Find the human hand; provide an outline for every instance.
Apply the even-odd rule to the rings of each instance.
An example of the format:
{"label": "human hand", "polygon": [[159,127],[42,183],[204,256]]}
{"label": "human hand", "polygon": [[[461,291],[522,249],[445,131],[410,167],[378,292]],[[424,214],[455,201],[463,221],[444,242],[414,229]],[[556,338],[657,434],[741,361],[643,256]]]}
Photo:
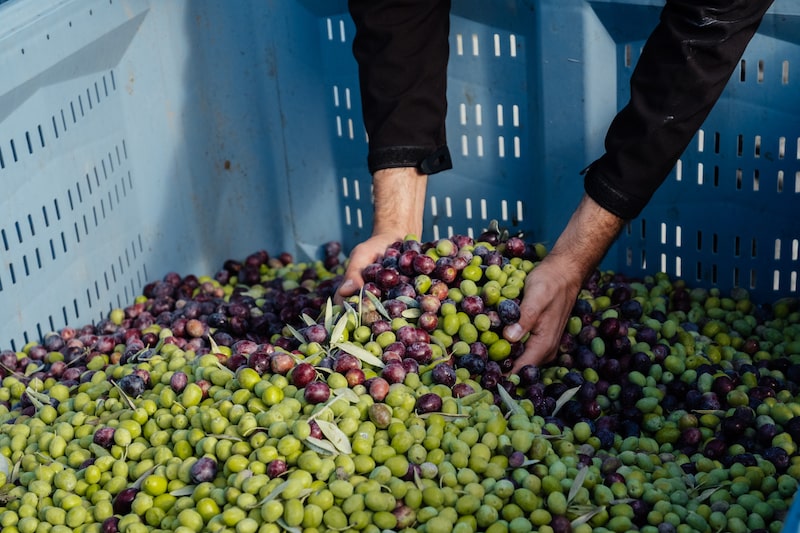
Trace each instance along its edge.
{"label": "human hand", "polygon": [[354,294],[363,286],[364,282],[362,275],[363,269],[370,264],[375,262],[386,250],[389,246],[398,240],[395,234],[384,234],[375,235],[355,247],[351,253],[343,279],[334,296],[334,303],[341,304],[344,299]]}
{"label": "human hand", "polygon": [[335,303],[340,304],[348,296],[355,294],[364,283],[361,273],[366,266],[372,263],[386,251],[387,247],[409,235],[421,235],[427,180],[427,175],[421,174],[413,167],[401,167],[377,170],[373,177],[374,220],[372,237],[358,245],[352,250],[343,281],[334,296]]}
{"label": "human hand", "polygon": [[517,324],[507,326],[504,330],[504,337],[510,342],[517,342],[529,331],[531,336],[526,340],[524,351],[516,360],[511,372],[518,372],[524,365],[537,365],[548,362],[554,358],[568,319],[584,280],[597,266],[626,222],[602,207],[585,194],[550,253],[527,276],[520,311],[520,318]]}
{"label": "human hand", "polygon": [[572,277],[565,274],[565,268],[570,268],[556,258],[548,256],[527,275],[523,297],[520,307],[520,318],[517,323],[507,326],[504,330],[504,337],[511,342],[518,342],[526,333],[530,332],[523,352],[515,361],[510,373],[517,373],[525,365],[539,366],[554,359],[568,319],[581,287],[580,278]]}

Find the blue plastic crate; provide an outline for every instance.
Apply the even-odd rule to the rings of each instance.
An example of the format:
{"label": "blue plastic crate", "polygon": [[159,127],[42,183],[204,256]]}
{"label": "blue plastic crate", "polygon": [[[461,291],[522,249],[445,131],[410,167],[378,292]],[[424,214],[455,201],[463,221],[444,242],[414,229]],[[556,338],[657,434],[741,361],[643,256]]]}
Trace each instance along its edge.
{"label": "blue plastic crate", "polygon": [[[323,242],[339,238],[348,249],[368,236],[372,221],[371,196],[355,64],[351,51],[353,28],[344,0],[309,0],[217,2],[205,0],[11,0],[0,5],[0,184],[0,346],[17,348],[51,330],[95,321],[112,307],[128,304],[147,282],[172,271],[210,274],[227,259],[262,249],[293,252],[300,260],[315,255]],[[459,233],[478,234],[491,220],[552,245],[582,194],[581,168],[601,154],[604,130],[626,98],[626,81],[639,48],[657,18],[660,1],[616,2],[573,0],[455,0],[452,15],[448,131],[455,169],[431,178],[423,240]],[[800,122],[797,116],[798,0],[777,0],[745,58],[745,82],[734,79],[704,129],[703,151],[696,141],[681,161],[681,181],[671,177],[639,220],[634,222],[603,266],[635,274],[665,270],[698,285],[746,285],[761,299],[797,291],[799,220],[790,207],[798,203]],[[720,186],[711,186],[714,166],[719,166]],[[705,170],[703,186],[696,183],[699,161]],[[754,169],[759,171],[758,191],[752,191]],[[782,191],[776,191],[777,172],[782,172]],[[721,153],[711,150],[718,134]]]}

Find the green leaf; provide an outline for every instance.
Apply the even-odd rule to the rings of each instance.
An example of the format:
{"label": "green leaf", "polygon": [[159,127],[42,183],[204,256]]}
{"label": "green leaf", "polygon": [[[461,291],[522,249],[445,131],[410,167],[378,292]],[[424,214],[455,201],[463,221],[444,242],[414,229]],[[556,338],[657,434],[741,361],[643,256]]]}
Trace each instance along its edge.
{"label": "green leaf", "polygon": [[362,361],[374,367],[380,368],[384,368],[385,365],[382,360],[375,356],[367,350],[351,342],[342,342],[337,344],[338,348],[358,358]]}
{"label": "green leaf", "polygon": [[582,486],[586,478],[589,471],[588,466],[583,466],[578,472],[571,486],[567,498],[568,505],[573,500]]}
{"label": "green leaf", "polygon": [[323,420],[316,419],[316,422],[325,436],[336,448],[336,449],[345,454],[352,454],[352,446],[347,436],[333,423]]}
{"label": "green leaf", "polygon": [[429,412],[418,415],[420,419],[426,419],[434,415],[438,415],[444,418],[445,421],[452,421],[458,419],[464,418],[468,418],[472,415],[466,414],[459,414],[439,412]]}
{"label": "green leaf", "polygon": [[377,312],[387,319],[387,320],[391,320],[391,316],[385,308],[381,301],[370,291],[364,291],[370,301],[374,306]]}
{"label": "green leaf", "polygon": [[604,507],[598,507],[587,511],[571,521],[572,528],[576,528],[581,525],[587,523],[593,517],[604,510]]}
{"label": "green leaf", "polygon": [[330,342],[331,346],[336,346],[341,341],[342,337],[347,325],[348,319],[347,314],[343,314],[338,320],[330,336]]}
{"label": "green leaf", "polygon": [[286,523],[282,517],[277,518],[277,522],[281,527],[283,531],[287,531],[290,533],[302,533],[302,529],[298,527],[294,527],[290,526]]}
{"label": "green leaf", "polygon": [[413,320],[418,318],[423,312],[418,308],[409,308],[401,311],[401,316],[404,318]]}
{"label": "green leaf", "polygon": [[289,330],[293,337],[297,340],[302,344],[306,344],[307,343],[307,339],[299,332],[293,327],[291,325],[287,324],[286,325],[287,329]]}
{"label": "green leaf", "polygon": [[275,487],[267,496],[257,503],[257,506],[262,506],[270,501],[274,499],[282,493],[289,483],[288,481],[285,481]]}
{"label": "green leaf", "polygon": [[514,414],[526,414],[524,410],[517,401],[515,401],[504,387],[498,385],[497,389],[500,396],[502,400],[510,412]]}
{"label": "green leaf", "polygon": [[331,298],[329,297],[326,303],[324,314],[324,326],[326,331],[330,333],[333,322],[333,306]]}
{"label": "green leaf", "polygon": [[156,467],[155,465],[148,469],[137,478],[133,485],[133,488],[139,489],[141,486],[145,478],[151,474],[152,474]]}
{"label": "green leaf", "polygon": [[122,389],[114,380],[111,380],[112,385],[118,390],[120,394],[126,402],[131,410],[135,410],[136,408],[132,401],[129,397]]}
{"label": "green leaf", "polygon": [[342,388],[333,389],[332,392],[335,396],[340,397],[346,400],[351,403],[355,404],[360,401],[359,397],[351,388],[347,387],[340,387]]}
{"label": "green leaf", "polygon": [[190,496],[193,495],[195,489],[195,485],[186,485],[186,486],[173,490],[169,494],[176,497]]}
{"label": "green leaf", "polygon": [[419,308],[419,302],[415,299],[408,296],[402,295],[398,295],[395,299],[407,305],[408,308]]}
{"label": "green leaf", "polygon": [[304,443],[312,450],[320,454],[325,455],[338,455],[339,453],[336,448],[331,442],[313,437],[308,436],[305,440],[304,438]]}
{"label": "green leaf", "polygon": [[555,416],[558,412],[567,402],[573,398],[580,388],[580,386],[578,386],[567,390],[560,396],[556,402],[556,405],[552,413],[552,416]]}
{"label": "green leaf", "polygon": [[316,325],[317,323],[315,320],[305,313],[301,313],[301,317],[305,324],[308,326]]}

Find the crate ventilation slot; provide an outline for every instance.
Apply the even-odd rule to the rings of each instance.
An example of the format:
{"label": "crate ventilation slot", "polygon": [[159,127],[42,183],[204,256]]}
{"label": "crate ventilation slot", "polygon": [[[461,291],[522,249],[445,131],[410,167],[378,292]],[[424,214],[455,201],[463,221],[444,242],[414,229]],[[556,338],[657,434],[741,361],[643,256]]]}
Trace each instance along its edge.
{"label": "crate ventilation slot", "polygon": [[17,137],[9,139],[0,144],[0,169],[4,169],[11,164],[19,162],[23,157],[32,155],[36,152],[45,148],[68,133],[70,129],[88,116],[100,104],[114,93],[117,89],[114,71],[110,70],[107,74],[103,74],[100,78],[91,84],[81,93],[76,96],[50,116],[45,125],[41,123]]}

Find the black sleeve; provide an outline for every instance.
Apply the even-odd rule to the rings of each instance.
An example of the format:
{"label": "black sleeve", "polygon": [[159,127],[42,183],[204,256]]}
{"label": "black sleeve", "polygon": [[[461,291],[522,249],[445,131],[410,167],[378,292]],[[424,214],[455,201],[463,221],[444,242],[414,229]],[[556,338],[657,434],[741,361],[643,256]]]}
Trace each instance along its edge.
{"label": "black sleeve", "polygon": [[447,65],[449,56],[449,22],[450,0],[349,0],[348,4],[356,29],[353,45],[353,52],[358,64],[363,117],[369,141],[368,166],[371,173],[383,168],[400,167],[416,167],[426,174],[432,174],[452,167],[445,134]]}
{"label": "black sleeve", "polygon": [[608,211],[624,219],[632,219],[638,215],[667,176],[717,101],[772,0],[720,0],[700,2],[693,0],[667,0],[658,25],[648,39],[632,75],[630,101],[613,120],[605,140],[606,153],[589,167],[584,182],[586,193]]}

